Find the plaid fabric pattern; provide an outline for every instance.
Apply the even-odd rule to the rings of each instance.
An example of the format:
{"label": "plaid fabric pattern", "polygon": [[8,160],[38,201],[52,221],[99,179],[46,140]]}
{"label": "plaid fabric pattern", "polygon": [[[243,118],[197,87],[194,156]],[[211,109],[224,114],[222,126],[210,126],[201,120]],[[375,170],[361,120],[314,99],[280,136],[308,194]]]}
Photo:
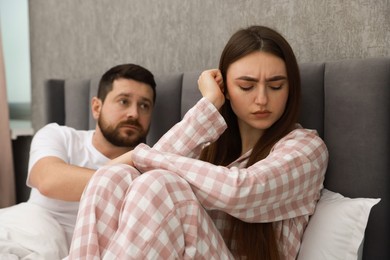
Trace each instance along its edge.
{"label": "plaid fabric pattern", "polygon": [[192,158],[197,158],[200,154],[203,147],[208,143],[216,141],[227,127],[224,120],[215,107],[206,99],[202,98],[194,107],[187,112],[182,121],[178,123],[174,126],[155,144],[153,148],[159,151],[171,153]]}
{"label": "plaid fabric pattern", "polygon": [[226,213],[248,222],[273,222],[281,254],[286,259],[295,259],[298,253],[303,232],[319,198],[328,160],[328,153],[325,145],[314,131],[298,128],[279,141],[273,148],[268,157],[245,169],[250,152],[242,156],[227,167],[216,166],[196,159],[204,145],[215,140],[226,129],[226,125],[216,109],[206,99],[202,99],[198,104],[187,113],[184,119],[171,130],[152,148],[142,144],[133,151],[133,159],[138,170],[124,165],[120,165],[100,169],[91,180],[83,196],[69,258],[74,259],[114,259],[169,259],[173,258],[229,259],[234,258],[226,247],[221,235]]}
{"label": "plaid fabric pattern", "polygon": [[91,180],[83,196],[72,244],[68,259],[234,259],[225,245],[223,239],[205,210],[198,201],[187,182],[175,174],[161,170],[151,171],[140,176],[137,170],[127,165],[117,165],[99,169]]}

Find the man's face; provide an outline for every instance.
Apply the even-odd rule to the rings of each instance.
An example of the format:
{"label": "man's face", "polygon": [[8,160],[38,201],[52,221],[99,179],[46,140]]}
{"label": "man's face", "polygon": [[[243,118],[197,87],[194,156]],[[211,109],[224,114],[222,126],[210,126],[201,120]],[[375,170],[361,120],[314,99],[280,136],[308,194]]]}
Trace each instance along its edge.
{"label": "man's face", "polygon": [[118,79],[113,82],[113,89],[107,95],[103,104],[100,100],[100,108],[97,114],[97,123],[104,137],[111,143],[116,146],[125,147],[134,147],[140,143],[145,141],[149,128],[152,114],[153,102],[153,91],[150,85],[133,80],[125,79]]}

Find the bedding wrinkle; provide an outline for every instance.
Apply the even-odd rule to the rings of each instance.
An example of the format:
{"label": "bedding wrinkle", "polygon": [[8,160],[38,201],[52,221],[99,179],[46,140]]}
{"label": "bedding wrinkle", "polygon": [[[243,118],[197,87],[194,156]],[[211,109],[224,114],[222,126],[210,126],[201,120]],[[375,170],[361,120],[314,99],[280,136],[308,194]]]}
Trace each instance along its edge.
{"label": "bedding wrinkle", "polygon": [[0,210],[0,260],[14,259],[29,260],[54,260],[61,259],[67,255],[68,249],[68,244],[65,233],[63,229],[48,211],[37,205],[30,203],[21,203],[6,209]]}

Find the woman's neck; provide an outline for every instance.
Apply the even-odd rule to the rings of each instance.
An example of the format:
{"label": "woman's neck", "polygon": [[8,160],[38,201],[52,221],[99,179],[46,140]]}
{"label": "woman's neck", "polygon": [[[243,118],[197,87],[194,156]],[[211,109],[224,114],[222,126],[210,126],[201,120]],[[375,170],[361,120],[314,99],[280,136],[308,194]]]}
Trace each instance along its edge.
{"label": "woman's neck", "polygon": [[247,152],[253,148],[261,136],[262,136],[263,132],[262,130],[257,129],[250,127],[247,125],[244,126],[239,124],[239,126],[241,137],[242,147],[241,151],[241,155],[245,154]]}

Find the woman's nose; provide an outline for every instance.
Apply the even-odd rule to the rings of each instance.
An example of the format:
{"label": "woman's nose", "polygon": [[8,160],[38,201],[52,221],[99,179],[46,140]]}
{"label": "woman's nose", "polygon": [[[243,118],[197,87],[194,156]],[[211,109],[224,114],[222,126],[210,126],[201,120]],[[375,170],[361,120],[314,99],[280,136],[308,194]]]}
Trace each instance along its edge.
{"label": "woman's nose", "polygon": [[256,104],[261,105],[266,105],[268,101],[267,92],[265,88],[261,87],[260,87],[256,94],[255,101]]}

